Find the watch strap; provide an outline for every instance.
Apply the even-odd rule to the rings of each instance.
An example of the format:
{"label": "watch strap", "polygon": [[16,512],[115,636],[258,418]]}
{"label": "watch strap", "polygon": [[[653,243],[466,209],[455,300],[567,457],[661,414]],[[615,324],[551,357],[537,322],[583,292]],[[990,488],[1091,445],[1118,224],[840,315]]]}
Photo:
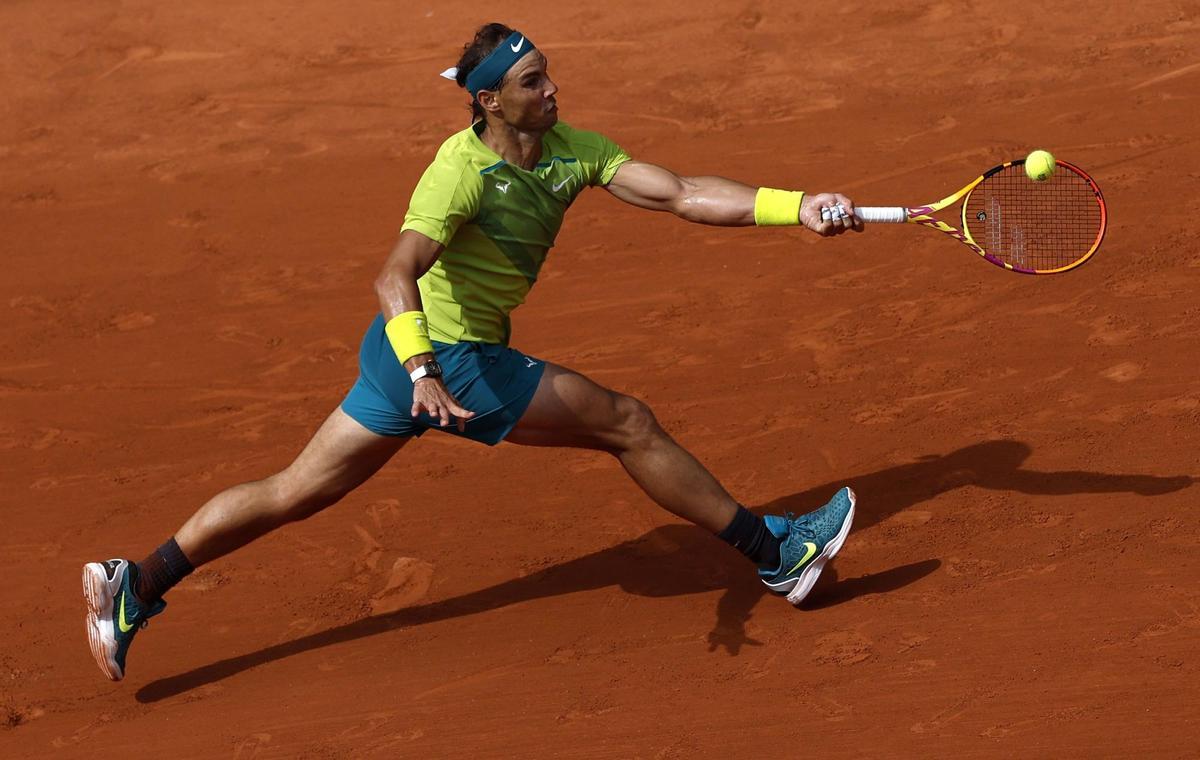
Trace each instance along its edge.
{"label": "watch strap", "polygon": [[441,377],[440,365],[436,364],[436,360],[431,360],[417,367],[409,373],[411,381],[414,383],[423,378],[428,377]]}

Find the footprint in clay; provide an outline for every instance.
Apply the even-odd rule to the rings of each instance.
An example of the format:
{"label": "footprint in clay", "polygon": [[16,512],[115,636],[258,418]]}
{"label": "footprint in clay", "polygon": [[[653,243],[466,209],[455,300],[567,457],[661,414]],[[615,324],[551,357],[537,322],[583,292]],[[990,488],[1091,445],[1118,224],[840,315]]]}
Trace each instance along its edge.
{"label": "footprint in clay", "polygon": [[391,613],[412,605],[422,600],[429,591],[434,573],[434,565],[426,561],[409,557],[400,557],[394,562],[385,588],[373,597],[371,604],[372,615]]}

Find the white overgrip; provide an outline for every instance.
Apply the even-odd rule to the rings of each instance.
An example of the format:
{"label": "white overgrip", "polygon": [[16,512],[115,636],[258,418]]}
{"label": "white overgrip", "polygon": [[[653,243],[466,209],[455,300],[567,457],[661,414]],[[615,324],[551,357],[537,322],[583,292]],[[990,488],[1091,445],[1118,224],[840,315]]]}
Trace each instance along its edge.
{"label": "white overgrip", "polygon": [[855,215],[863,221],[871,223],[904,223],[909,219],[905,207],[867,207],[859,206],[854,209]]}

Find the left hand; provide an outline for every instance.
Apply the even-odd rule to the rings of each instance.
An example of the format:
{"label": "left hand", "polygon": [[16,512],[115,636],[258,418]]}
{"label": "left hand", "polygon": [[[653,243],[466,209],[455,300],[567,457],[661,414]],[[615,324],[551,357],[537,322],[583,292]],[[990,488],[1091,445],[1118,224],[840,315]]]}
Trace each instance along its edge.
{"label": "left hand", "polygon": [[[841,234],[849,230],[862,232],[864,228],[863,222],[854,213],[854,204],[850,199],[838,193],[805,194],[799,214],[799,221],[807,228],[820,235],[828,237]],[[840,204],[846,212],[844,216],[830,220],[823,220],[821,214],[822,208],[833,208]]]}
{"label": "left hand", "polygon": [[440,426],[445,427],[455,423],[460,432],[465,432],[465,426],[470,419],[475,416],[473,412],[463,408],[438,377],[424,377],[415,382],[413,392],[413,403],[410,414],[415,419],[424,411]]}

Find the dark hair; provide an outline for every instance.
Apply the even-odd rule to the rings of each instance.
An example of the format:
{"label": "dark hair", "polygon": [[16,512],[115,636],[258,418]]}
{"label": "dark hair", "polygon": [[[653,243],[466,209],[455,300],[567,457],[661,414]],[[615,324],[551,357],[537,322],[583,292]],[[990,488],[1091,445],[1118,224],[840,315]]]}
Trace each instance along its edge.
{"label": "dark hair", "polygon": [[[459,86],[465,88],[468,75],[509,36],[515,31],[505,25],[493,22],[480,27],[476,32],[473,40],[464,46],[463,53],[458,62],[456,80]],[[485,112],[474,97],[470,104],[473,123],[484,118]]]}

